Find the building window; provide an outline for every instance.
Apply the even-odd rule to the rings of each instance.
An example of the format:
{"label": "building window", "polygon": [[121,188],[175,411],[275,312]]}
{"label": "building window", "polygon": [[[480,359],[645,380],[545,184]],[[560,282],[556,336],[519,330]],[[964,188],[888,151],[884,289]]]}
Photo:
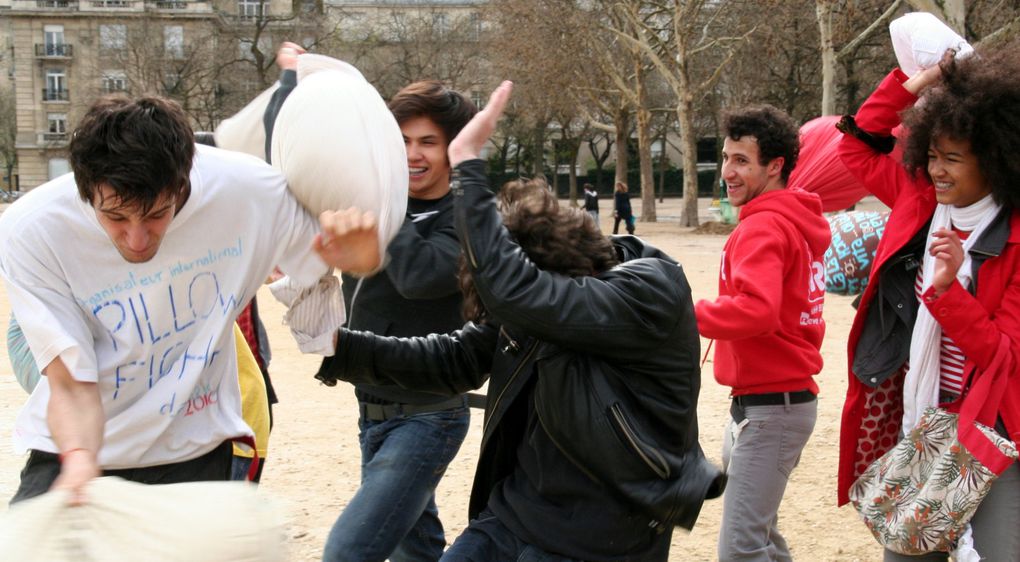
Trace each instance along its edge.
{"label": "building window", "polygon": [[44,48],[46,56],[65,56],[64,26],[60,25],[44,25]]}
{"label": "building window", "polygon": [[43,93],[43,97],[44,101],[68,101],[66,75],[64,69],[47,69],[46,74],[46,88]]}
{"label": "building window", "polygon": [[469,37],[473,40],[477,40],[480,38],[482,29],[482,22],[481,15],[477,12],[472,12],[469,17]]}
{"label": "building window", "polygon": [[165,51],[168,57],[176,59],[180,59],[184,58],[184,35],[182,26],[164,26],[164,43]]}
{"label": "building window", "polygon": [[103,73],[101,88],[104,93],[124,92],[127,91],[127,81],[125,73],[120,71],[107,71]]}
{"label": "building window", "polygon": [[238,0],[238,9],[239,17],[243,19],[260,19],[263,15],[263,8],[264,2],[261,0]]}
{"label": "building window", "polygon": [[49,176],[48,179],[53,179],[71,172],[71,169],[68,160],[65,158],[51,158],[48,162],[48,172]]}
{"label": "building window", "polygon": [[[238,53],[240,58],[244,60],[253,61],[255,60],[255,56],[252,51],[254,41],[250,39],[240,39],[238,43]],[[273,52],[273,46],[271,38],[264,35],[259,38],[257,49],[263,54],[268,55]]]}
{"label": "building window", "polygon": [[176,72],[165,72],[164,77],[163,84],[165,92],[168,95],[177,94],[181,86],[182,79],[180,74]]}
{"label": "building window", "polygon": [[48,125],[46,134],[44,136],[45,140],[51,141],[58,140],[62,140],[66,139],[67,133],[67,115],[64,113],[49,113],[47,116]]}
{"label": "building window", "polygon": [[432,16],[432,29],[434,36],[443,37],[448,33],[449,29],[448,16],[444,13],[434,13]]}
{"label": "building window", "polygon": [[121,50],[126,48],[127,30],[125,24],[114,24],[110,25],[99,25],[100,48],[110,50]]}

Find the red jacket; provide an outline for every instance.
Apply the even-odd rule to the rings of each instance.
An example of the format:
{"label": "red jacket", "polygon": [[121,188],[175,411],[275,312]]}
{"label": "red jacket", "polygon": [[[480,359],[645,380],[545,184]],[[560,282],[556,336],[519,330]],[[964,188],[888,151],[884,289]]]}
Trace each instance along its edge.
{"label": "red jacket", "polygon": [[[848,340],[849,385],[841,425],[838,483],[838,501],[841,506],[848,502],[848,490],[865,466],[892,448],[900,431],[902,412],[902,370],[875,389],[860,382],[853,372],[855,353],[869,308],[875,300],[881,268],[931,219],[937,204],[933,188],[926,175],[911,176],[897,159],[875,151],[855,137],[846,134],[838,147],[843,163],[871,192],[892,209],[883,237],[878,246],[868,285],[861,299]],[[1010,376],[1016,375],[1020,364],[1020,212],[1014,210],[1008,218],[1008,235],[999,254],[989,257],[978,269],[976,296],[957,283],[938,298],[930,290],[923,300],[944,331],[960,348],[967,359],[964,370],[965,380],[998,368]],[[877,136],[888,136],[899,123],[899,112],[912,105],[917,98],[901,86],[908,77],[896,69],[888,75],[857,113],[856,122],[860,129]],[[1020,380],[1013,378],[998,410],[1012,440],[1020,439]],[[958,410],[960,401],[945,406],[951,410]],[[996,355],[1004,346],[1004,342],[1010,342],[1007,352]]]}
{"label": "red jacket", "polygon": [[808,390],[817,394],[818,388],[812,377],[823,367],[820,349],[825,327],[822,315],[825,282],[822,258],[831,238],[828,223],[821,213],[821,203],[819,197],[794,187],[763,193],[742,207],[740,224],[725,243],[720,267],[719,296],[715,301],[699,300],[695,308],[699,331],[704,337],[716,339],[714,374],[718,383],[732,387],[733,396],[739,395]]}

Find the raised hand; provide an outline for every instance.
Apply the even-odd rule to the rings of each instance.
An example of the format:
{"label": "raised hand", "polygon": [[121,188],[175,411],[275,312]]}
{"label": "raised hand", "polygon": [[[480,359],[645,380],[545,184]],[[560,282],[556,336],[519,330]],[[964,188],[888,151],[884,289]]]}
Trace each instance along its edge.
{"label": "raised hand", "polygon": [[376,270],[382,264],[378,236],[378,223],[373,213],[354,208],[341,211],[325,211],[320,216],[321,234],[316,237],[313,243],[313,250],[329,265],[349,274],[364,275]]}
{"label": "raised hand", "polygon": [[451,166],[455,166],[464,161],[471,159],[478,158],[482,148],[488,140],[494,130],[502,114],[511,94],[513,85],[511,81],[503,81],[491,95],[487,104],[484,109],[477,113],[450,143],[448,149],[448,155]]}
{"label": "raised hand", "polygon": [[277,67],[282,70],[296,70],[298,55],[305,53],[306,49],[295,43],[287,41],[282,43],[277,52],[276,63]]}
{"label": "raised hand", "polygon": [[943,228],[933,234],[933,241],[929,248],[929,252],[935,259],[935,270],[932,284],[938,296],[948,290],[954,281],[964,260],[963,244],[956,232]]}

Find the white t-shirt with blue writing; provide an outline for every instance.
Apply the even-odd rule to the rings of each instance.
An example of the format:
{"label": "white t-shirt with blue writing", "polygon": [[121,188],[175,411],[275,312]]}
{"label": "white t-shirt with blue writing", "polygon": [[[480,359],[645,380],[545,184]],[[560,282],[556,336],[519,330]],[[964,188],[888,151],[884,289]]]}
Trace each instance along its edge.
{"label": "white t-shirt with blue writing", "polygon": [[[185,205],[173,219],[156,255],[148,263],[130,264],[122,258],[98,222],[94,209],[80,199],[71,173],[32,190],[0,216],[0,267],[12,307],[41,369],[59,356],[77,380],[98,383],[106,419],[103,447],[98,462],[107,469],[150,466],[198,458],[229,438],[252,434],[241,416],[232,323],[276,264],[301,285],[313,285],[329,269],[310,249],[319,224],[293,199],[280,172],[250,156],[199,146],[191,174],[191,193]],[[15,421],[14,449],[57,452],[46,421],[49,387],[44,377]]]}

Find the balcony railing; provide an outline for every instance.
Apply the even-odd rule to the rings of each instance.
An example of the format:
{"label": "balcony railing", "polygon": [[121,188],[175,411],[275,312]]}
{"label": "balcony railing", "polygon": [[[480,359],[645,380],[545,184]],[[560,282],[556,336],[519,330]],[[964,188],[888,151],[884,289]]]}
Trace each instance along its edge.
{"label": "balcony railing", "polygon": [[162,10],[186,10],[188,6],[187,7],[187,2],[178,0],[157,0],[155,3],[156,8]]}
{"label": "balcony railing", "polygon": [[69,94],[67,89],[51,89],[47,88],[42,90],[42,100],[46,102],[59,101],[69,101]]}
{"label": "balcony railing", "polygon": [[72,7],[76,8],[78,4],[77,0],[36,0],[36,7],[41,8],[67,8]]}
{"label": "balcony railing", "polygon": [[66,143],[69,139],[69,134],[67,133],[41,132],[37,134],[37,145],[59,143]]}
{"label": "balcony railing", "polygon": [[130,0],[91,0],[90,5],[94,8],[130,8],[135,3]]}
{"label": "balcony railing", "polygon": [[73,56],[73,46],[69,44],[35,44],[35,53],[36,57],[58,57],[69,58]]}

